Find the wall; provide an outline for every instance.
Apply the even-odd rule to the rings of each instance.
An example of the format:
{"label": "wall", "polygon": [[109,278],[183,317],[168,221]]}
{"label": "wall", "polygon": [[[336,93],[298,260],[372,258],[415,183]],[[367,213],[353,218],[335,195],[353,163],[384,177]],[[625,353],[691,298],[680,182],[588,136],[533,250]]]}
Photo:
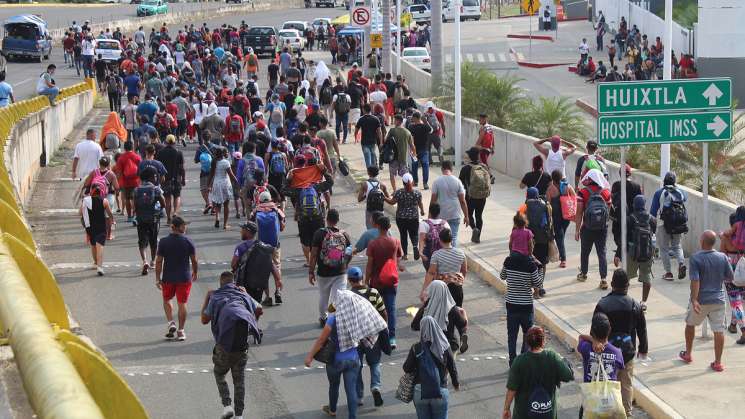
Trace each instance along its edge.
{"label": "wall", "polygon": [[[606,22],[614,33],[617,28],[620,21],[620,17],[625,17],[630,30],[633,25],[637,25],[642,34],[646,34],[651,45],[657,36],[664,40],[664,20],[652,13],[626,0],[595,0],[596,7],[593,11],[596,17],[599,11],[602,11],[606,18]],[[673,37],[672,48],[680,58],[680,52],[689,53],[692,51],[691,39],[692,39],[691,31],[673,22]]]}
{"label": "wall", "polygon": [[[745,3],[741,0],[699,0],[697,32],[697,57],[718,58],[745,57],[745,45],[742,41],[745,36],[745,27],[742,23],[745,19]],[[728,74],[736,74],[732,69],[728,69]]]}
{"label": "wall", "polygon": [[[406,79],[406,82],[410,90],[412,97],[432,97],[431,74],[417,68],[406,61],[402,60],[401,63],[401,70],[400,74]],[[392,56],[393,67],[395,68],[397,56],[394,52]]]}

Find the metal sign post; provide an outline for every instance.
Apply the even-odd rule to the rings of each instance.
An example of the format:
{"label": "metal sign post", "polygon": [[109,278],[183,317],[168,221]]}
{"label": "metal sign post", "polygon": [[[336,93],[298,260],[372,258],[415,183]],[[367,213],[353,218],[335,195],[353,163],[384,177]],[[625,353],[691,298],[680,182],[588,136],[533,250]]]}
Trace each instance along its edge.
{"label": "metal sign post", "polygon": [[[702,185],[703,207],[703,227],[704,231],[708,229],[709,202],[708,201],[709,160],[708,151],[708,143],[703,143],[703,174]],[[701,338],[705,339],[708,338],[708,321],[703,321]]]}
{"label": "metal sign post", "polygon": [[627,183],[626,172],[625,168],[626,164],[626,148],[624,145],[621,149],[621,155],[620,159],[621,173],[620,177],[621,187],[621,250],[622,266],[625,271],[628,272],[627,241],[627,191],[626,187]]}

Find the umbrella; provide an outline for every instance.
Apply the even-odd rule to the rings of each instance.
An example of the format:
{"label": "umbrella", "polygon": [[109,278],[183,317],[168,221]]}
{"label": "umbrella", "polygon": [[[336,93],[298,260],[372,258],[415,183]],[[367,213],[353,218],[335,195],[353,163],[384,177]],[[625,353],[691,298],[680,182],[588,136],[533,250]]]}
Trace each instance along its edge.
{"label": "umbrella", "polygon": [[333,25],[348,25],[350,22],[350,18],[348,13],[339,16],[331,21],[332,26]]}

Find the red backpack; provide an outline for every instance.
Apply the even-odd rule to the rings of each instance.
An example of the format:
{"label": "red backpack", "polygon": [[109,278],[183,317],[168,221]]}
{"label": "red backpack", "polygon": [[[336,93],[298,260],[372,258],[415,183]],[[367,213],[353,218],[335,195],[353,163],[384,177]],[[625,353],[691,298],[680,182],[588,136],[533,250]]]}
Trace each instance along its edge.
{"label": "red backpack", "polygon": [[745,221],[739,221],[734,224],[736,231],[732,238],[732,244],[736,247],[738,251],[745,251]]}

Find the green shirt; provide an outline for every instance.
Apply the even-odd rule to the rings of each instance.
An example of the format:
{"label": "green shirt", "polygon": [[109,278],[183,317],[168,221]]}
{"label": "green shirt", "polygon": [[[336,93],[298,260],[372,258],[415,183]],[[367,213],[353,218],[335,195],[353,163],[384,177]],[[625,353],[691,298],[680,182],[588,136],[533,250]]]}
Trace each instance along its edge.
{"label": "green shirt", "polygon": [[407,164],[410,149],[413,143],[413,138],[410,132],[406,128],[402,127],[395,127],[389,130],[388,135],[394,137],[396,141],[397,155],[398,156],[397,161],[403,164]]}
{"label": "green shirt", "polygon": [[334,131],[327,128],[318,131],[316,136],[324,141],[326,145],[326,151],[329,159],[334,159],[336,156],[334,145],[336,143],[337,139],[336,135]]}
{"label": "green shirt", "polygon": [[533,383],[539,383],[543,385],[546,391],[552,395],[552,403],[554,407],[553,418],[557,418],[557,409],[556,390],[562,382],[568,382],[574,379],[573,372],[564,359],[557,353],[549,349],[545,349],[540,353],[526,352],[518,356],[514,361],[509,371],[509,376],[507,384],[507,389],[516,391],[512,419],[528,418],[529,401],[533,388]]}

